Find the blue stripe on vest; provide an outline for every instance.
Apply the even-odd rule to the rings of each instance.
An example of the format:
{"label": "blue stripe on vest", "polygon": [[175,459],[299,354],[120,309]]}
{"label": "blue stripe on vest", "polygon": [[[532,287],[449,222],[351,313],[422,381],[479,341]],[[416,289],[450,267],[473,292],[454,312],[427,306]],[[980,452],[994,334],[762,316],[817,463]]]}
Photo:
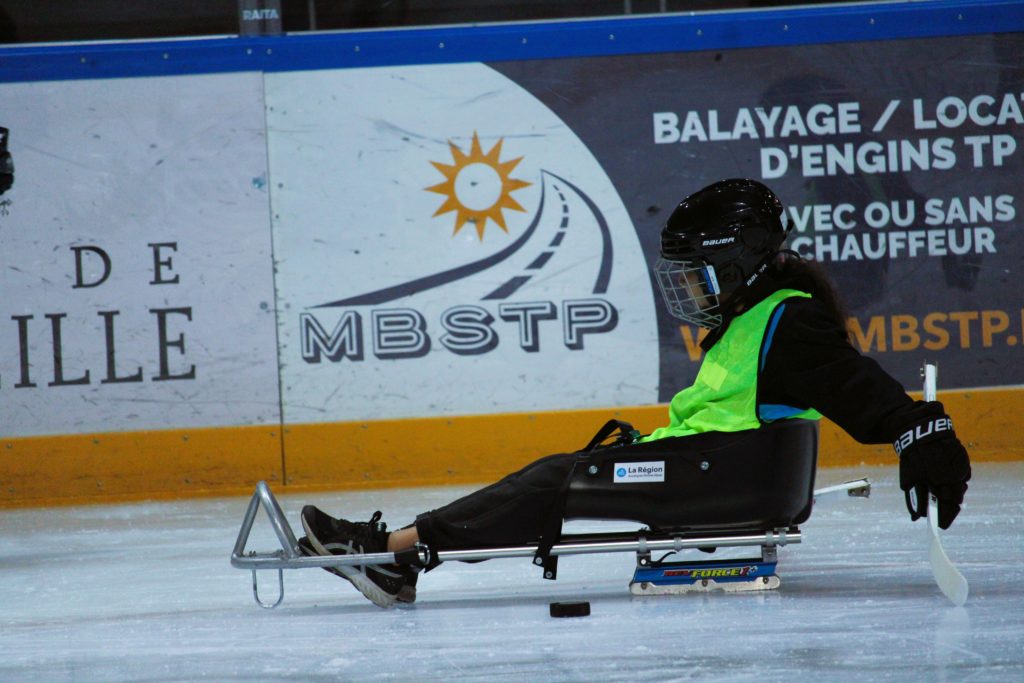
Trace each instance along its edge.
{"label": "blue stripe on vest", "polygon": [[759,418],[764,421],[772,421],[792,417],[801,413],[806,409],[797,408],[790,406],[778,404],[763,404],[758,407]]}
{"label": "blue stripe on vest", "polygon": [[[805,409],[779,404],[763,404],[758,406],[758,414],[760,419],[764,421],[770,421],[789,418],[802,413]],[[784,301],[774,310],[766,331],[760,359],[760,370],[764,370],[764,365],[772,342],[774,334],[785,307]]]}
{"label": "blue stripe on vest", "polygon": [[775,331],[785,307],[785,303],[780,303],[773,312],[764,339],[761,355],[759,369],[763,371],[768,352],[772,342]]}

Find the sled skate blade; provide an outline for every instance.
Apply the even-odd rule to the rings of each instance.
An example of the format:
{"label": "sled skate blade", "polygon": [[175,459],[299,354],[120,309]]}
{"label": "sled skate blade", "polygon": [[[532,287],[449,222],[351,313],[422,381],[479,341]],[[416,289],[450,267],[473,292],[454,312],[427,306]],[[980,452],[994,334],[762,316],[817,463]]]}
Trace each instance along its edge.
{"label": "sled skate blade", "polygon": [[694,592],[741,592],[777,589],[781,582],[775,571],[777,562],[765,562],[754,559],[745,560],[662,563],[658,566],[638,567],[629,586],[632,595],[670,595]]}
{"label": "sled skate blade", "polygon": [[631,582],[629,587],[631,594],[641,596],[668,595],[675,595],[689,593],[704,593],[716,591],[731,592],[742,592],[772,590],[778,588],[781,582],[778,576],[774,575],[759,578],[751,581],[719,582],[712,579],[705,579],[689,584],[675,584],[669,585],[644,582]]}

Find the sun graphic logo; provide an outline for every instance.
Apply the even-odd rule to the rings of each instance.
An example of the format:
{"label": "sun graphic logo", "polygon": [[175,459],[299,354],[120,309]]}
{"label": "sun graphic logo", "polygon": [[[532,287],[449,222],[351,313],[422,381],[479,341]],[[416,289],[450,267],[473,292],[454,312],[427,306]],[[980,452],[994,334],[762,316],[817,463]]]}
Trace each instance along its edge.
{"label": "sun graphic logo", "polygon": [[446,196],[445,200],[433,215],[435,217],[452,211],[456,213],[453,237],[468,223],[474,224],[479,239],[483,241],[486,224],[488,219],[504,231],[508,232],[503,213],[505,209],[525,212],[524,208],[511,196],[512,192],[533,184],[510,176],[523,157],[519,157],[506,161],[500,160],[503,137],[487,152],[483,151],[477,134],[474,130],[469,155],[465,153],[449,139],[449,146],[454,163],[450,164],[434,161],[430,162],[446,179],[442,182],[423,189]]}

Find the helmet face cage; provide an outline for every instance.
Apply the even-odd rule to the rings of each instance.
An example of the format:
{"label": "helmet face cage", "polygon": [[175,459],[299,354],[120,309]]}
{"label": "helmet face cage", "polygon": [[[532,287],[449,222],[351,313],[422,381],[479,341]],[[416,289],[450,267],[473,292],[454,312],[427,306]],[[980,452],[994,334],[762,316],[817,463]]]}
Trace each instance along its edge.
{"label": "helmet face cage", "polygon": [[702,260],[671,261],[662,258],[655,263],[654,271],[664,300],[672,316],[704,328],[712,329],[722,324],[722,316],[719,311],[719,295],[721,291],[718,283],[714,266]]}

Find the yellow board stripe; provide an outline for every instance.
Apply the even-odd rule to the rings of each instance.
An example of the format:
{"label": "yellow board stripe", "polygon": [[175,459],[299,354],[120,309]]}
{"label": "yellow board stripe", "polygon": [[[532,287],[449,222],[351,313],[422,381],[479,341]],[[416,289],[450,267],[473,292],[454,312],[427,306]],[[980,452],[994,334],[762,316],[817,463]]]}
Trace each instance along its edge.
{"label": "yellow board stripe", "polygon": [[282,461],[280,428],[262,426],[50,436],[0,440],[0,507],[122,501],[239,493],[251,488],[255,481],[281,482]]}
{"label": "yellow board stripe", "polygon": [[[355,489],[490,482],[546,454],[579,450],[608,418],[624,419],[646,434],[666,422],[667,407],[659,406],[338,423],[289,425],[285,428],[257,426],[0,439],[0,507],[103,502],[248,493],[259,479],[278,485],[277,490]],[[940,395],[974,461],[1024,460],[1024,441],[1018,437],[1024,406],[1024,390],[980,390]],[[891,445],[860,446],[828,421],[823,419],[819,465],[823,467],[896,464]]]}

